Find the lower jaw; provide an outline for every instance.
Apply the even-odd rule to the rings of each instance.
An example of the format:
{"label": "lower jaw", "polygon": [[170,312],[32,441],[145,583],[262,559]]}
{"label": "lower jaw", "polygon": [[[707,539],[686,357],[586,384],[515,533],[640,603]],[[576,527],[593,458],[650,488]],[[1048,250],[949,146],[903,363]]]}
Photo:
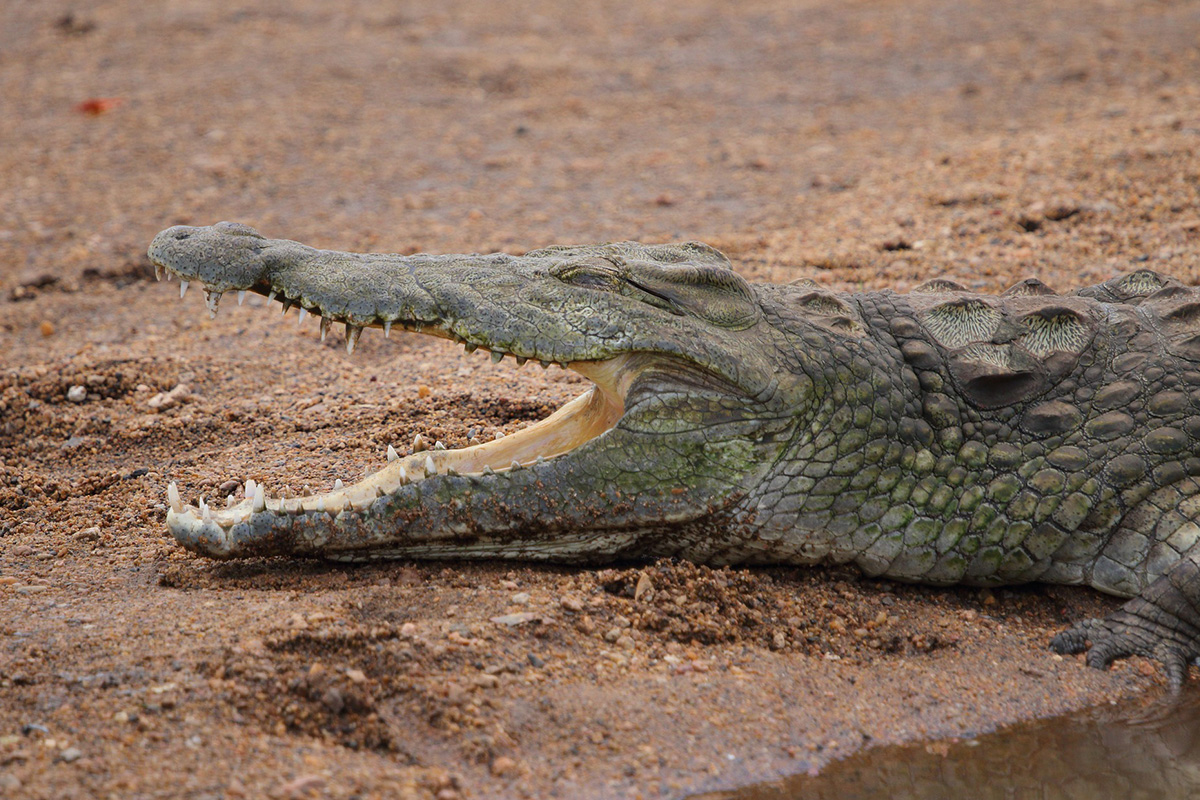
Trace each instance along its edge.
{"label": "lower jaw", "polygon": [[415,449],[411,455],[401,457],[389,446],[387,467],[358,482],[344,486],[338,481],[331,492],[298,498],[271,498],[264,487],[248,480],[245,500],[222,509],[211,508],[201,499],[198,507],[184,506],[173,483],[168,490],[171,511],[184,528],[194,523],[211,523],[225,531],[261,512],[292,515],[314,512],[336,515],[342,511],[364,511],[380,497],[399,491],[403,486],[437,475],[490,475],[518,469],[559,457],[612,429],[624,413],[623,398],[633,378],[626,355],[600,362],[577,362],[570,367],[596,382],[589,391],[569,402],[546,419],[512,435],[462,449]]}

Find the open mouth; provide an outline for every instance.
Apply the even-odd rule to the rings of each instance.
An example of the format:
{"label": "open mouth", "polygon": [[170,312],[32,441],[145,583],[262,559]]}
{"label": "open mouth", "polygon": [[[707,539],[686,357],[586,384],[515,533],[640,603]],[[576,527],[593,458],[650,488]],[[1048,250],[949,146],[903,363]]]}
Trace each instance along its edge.
{"label": "open mouth", "polygon": [[[466,448],[446,449],[441,442],[428,443],[419,434],[405,455],[389,444],[386,467],[353,484],[336,481],[330,491],[302,497],[271,497],[267,487],[250,479],[245,485],[244,499],[239,502],[232,494],[224,507],[209,506],[202,496],[195,506],[183,502],[175,482],[168,485],[169,521],[186,525],[212,523],[225,531],[263,511],[292,515],[323,513],[335,517],[343,511],[358,512],[366,510],[377,499],[397,492],[407,485],[440,475],[475,477],[482,480],[540,464],[564,456],[612,429],[625,413],[625,401],[635,377],[641,372],[632,353],[597,361],[574,361],[562,365],[592,381],[592,387],[545,419],[519,431],[482,444],[473,439]],[[399,327],[460,341],[469,352],[486,348],[440,330],[394,321],[368,325],[383,328]],[[285,314],[290,304],[300,305],[302,314],[321,316],[322,339],[335,318],[283,298]],[[351,352],[362,328],[346,321],[347,349]],[[218,292],[205,288],[209,312],[216,314]],[[492,360],[498,363],[506,353],[492,349]],[[274,300],[276,292],[256,290]],[[239,304],[245,294],[239,291]]]}

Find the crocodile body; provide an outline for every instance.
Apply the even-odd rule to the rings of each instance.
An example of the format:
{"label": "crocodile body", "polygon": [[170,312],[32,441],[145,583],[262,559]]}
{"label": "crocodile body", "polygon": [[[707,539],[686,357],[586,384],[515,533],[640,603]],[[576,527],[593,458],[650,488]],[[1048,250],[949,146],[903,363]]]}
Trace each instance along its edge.
{"label": "crocodile body", "polygon": [[263,237],[244,225],[223,223],[207,228],[174,227],[157,235],[149,251],[155,266],[204,285],[213,314],[223,292],[257,291],[330,321],[343,322],[351,351],[363,327],[397,327],[445,337],[502,357],[561,364],[593,380],[594,388],[540,424],[507,438],[458,450],[390,449],[388,466],[368,480],[308,498],[276,499],[251,481],[244,501],[227,509],[187,506],[172,486],[168,526],[185,547],[216,558],[290,554],[350,560],[391,557],[504,557],[588,563],[631,557],[674,556],[712,564],[855,563],[867,574],[930,584],[998,585],[1038,581],[1086,585],[1133,600],[1107,620],[1086,620],[1053,642],[1063,653],[1087,649],[1093,666],[1136,652],[1163,660],[1173,686],[1181,684],[1200,635],[1200,292],[1145,269],[1064,295],[1030,279],[999,296],[977,295],[950,281],[934,280],[910,292],[835,293],[813,283],[749,284],[713,249],[701,244],[556,247],[521,255],[410,256],[339,253]]}

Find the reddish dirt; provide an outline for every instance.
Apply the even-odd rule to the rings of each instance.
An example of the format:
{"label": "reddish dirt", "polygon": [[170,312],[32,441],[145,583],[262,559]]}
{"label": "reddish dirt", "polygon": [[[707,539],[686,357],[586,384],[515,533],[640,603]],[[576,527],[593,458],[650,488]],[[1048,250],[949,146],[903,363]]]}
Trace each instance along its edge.
{"label": "reddish dirt", "polygon": [[[418,4],[269,2],[242,9],[190,0],[160,6],[113,0],[78,9],[55,0],[6,8],[0,40],[0,496],[0,792],[9,797],[671,797],[814,768],[869,745],[977,732],[1161,687],[1157,666],[1135,659],[1102,673],[1049,653],[1047,639],[1069,619],[1108,612],[1116,603],[1091,591],[1041,587],[989,592],[906,587],[827,570],[714,570],[670,563],[587,570],[494,563],[339,565],[268,560],[218,565],[181,552],[163,530],[165,483],[212,496],[249,477],[302,491],[379,466],[388,443],[421,434],[460,444],[469,429],[514,431],[581,391],[575,375],[468,358],[442,341],[367,333],[353,357],[253,299],[208,321],[200,299],[155,282],[143,250],[160,228],[230,219],[319,246],[387,252],[521,250],[566,241],[703,239],[725,250],[751,280],[813,278],[834,288],[907,287],[940,274],[992,291],[1031,275],[1064,289],[1147,265],[1195,284],[1200,277],[1200,8],[1168,2],[697,2],[677,5],[445,2],[424,11]],[[173,403],[150,402],[181,385]]]}

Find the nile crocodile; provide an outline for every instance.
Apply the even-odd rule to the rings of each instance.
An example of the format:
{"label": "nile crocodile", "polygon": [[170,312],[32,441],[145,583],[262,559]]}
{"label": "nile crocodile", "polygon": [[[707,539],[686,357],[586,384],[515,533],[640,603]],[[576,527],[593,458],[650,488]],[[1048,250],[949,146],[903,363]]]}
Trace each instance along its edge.
{"label": "nile crocodile", "polygon": [[1132,600],[1106,619],[1084,621],[1052,640],[1059,652],[1083,652],[1094,667],[1136,652],[1163,661],[1172,686],[1180,686],[1200,643],[1200,296],[1176,280],[1144,269],[1065,295],[1029,279],[998,296],[980,295],[948,280],[933,280],[908,292],[836,293],[805,279],[788,285],[748,284],[716,249],[702,244],[557,246],[520,255],[359,255],[314,249],[292,241],[267,239],[245,224],[222,223],[209,227],[173,227],[156,236],[148,252],[156,268],[203,285],[211,314],[225,292],[255,292],[320,317],[322,337],[333,320],[343,323],[350,352],[364,327],[399,328],[451,339],[471,350],[564,366],[591,380],[591,389],[536,425],[509,436],[459,449],[389,448],[387,467],[357,483],[303,498],[277,499],[249,480],[243,501],[224,508],[186,505],[171,484],[167,525],[183,546],[213,558],[290,555],[336,559],[500,557],[580,563],[669,555],[711,564],[855,564],[867,575],[931,584],[999,585],[1035,581],[1088,585]]}

